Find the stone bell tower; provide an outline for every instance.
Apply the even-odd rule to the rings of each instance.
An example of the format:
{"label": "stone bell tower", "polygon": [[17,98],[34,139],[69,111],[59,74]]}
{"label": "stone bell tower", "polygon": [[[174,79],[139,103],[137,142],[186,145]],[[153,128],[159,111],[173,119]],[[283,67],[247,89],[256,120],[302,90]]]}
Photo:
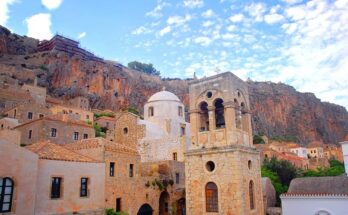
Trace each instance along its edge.
{"label": "stone bell tower", "polygon": [[191,134],[192,141],[185,154],[186,188],[187,214],[224,214],[229,215],[260,214],[264,213],[263,208],[261,184],[260,157],[258,151],[253,147],[249,97],[246,83],[230,72],[227,72],[210,77],[191,81],[189,85]]}

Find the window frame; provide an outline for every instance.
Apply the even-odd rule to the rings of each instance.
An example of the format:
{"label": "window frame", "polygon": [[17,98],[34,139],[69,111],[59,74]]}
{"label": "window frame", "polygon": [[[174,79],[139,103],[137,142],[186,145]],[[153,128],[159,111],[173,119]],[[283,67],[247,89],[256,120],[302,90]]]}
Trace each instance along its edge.
{"label": "window frame", "polygon": [[28,137],[28,139],[32,139],[32,130],[29,130]]}
{"label": "window frame", "polygon": [[[51,184],[50,195],[50,199],[54,200],[57,199],[61,199],[63,195],[63,191],[62,187],[63,181],[63,177],[58,176],[55,176],[51,177]],[[55,188],[55,187],[54,183],[53,185],[55,179],[58,179],[58,185],[55,186],[58,186],[58,188]],[[57,191],[54,189],[59,189]],[[54,193],[57,192],[58,192],[59,193]]]}
{"label": "window frame", "polygon": [[88,139],[88,134],[86,133],[83,134],[83,139]]}
{"label": "window frame", "polygon": [[134,177],[134,164],[130,163],[132,164],[129,164],[129,177],[132,178]]}
{"label": "window frame", "polygon": [[[89,188],[88,190],[89,178],[87,177],[81,177],[80,182],[80,197],[89,197]],[[82,181],[85,180],[85,182]]]}
{"label": "window frame", "polygon": [[77,132],[75,131],[73,135],[73,140],[79,140],[79,132]]}
{"label": "window frame", "polygon": [[[205,200],[206,212],[218,213],[219,211],[219,201],[218,192],[218,188],[216,184],[217,183],[212,182],[208,182],[205,186]],[[209,185],[215,186],[212,188],[208,188],[208,184]]]}
{"label": "window frame", "polygon": [[50,137],[57,137],[57,129],[55,128],[51,128],[50,135]]}
{"label": "window frame", "polygon": [[115,174],[115,162],[110,162],[109,165],[109,175],[110,177],[114,177],[115,176],[114,172]]}
{"label": "window frame", "polygon": [[[14,183],[13,179],[8,177],[1,178],[2,180],[2,181],[0,185],[1,192],[0,197],[0,213],[4,213],[11,212],[12,210],[13,197],[14,191]],[[4,202],[5,198],[5,196],[10,196],[10,198],[8,202]],[[7,210],[3,210],[3,208],[4,204],[8,204],[8,208]],[[10,193],[6,193],[6,188],[9,187],[10,187]],[[7,181],[11,182],[10,183],[10,185],[7,185]]]}
{"label": "window frame", "polygon": [[33,119],[33,112],[28,112],[27,115],[28,120],[29,119]]}

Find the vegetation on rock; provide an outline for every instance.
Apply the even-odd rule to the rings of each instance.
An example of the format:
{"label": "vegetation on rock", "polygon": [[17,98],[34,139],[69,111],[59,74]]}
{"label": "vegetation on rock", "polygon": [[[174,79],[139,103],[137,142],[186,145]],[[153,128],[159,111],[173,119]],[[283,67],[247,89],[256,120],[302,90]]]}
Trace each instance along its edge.
{"label": "vegetation on rock", "polygon": [[149,63],[150,64],[142,63],[137,61],[133,61],[128,63],[128,67],[131,69],[137,70],[138,71],[143,72],[147,74],[158,76],[160,75],[160,71],[156,70],[153,66],[153,64]]}

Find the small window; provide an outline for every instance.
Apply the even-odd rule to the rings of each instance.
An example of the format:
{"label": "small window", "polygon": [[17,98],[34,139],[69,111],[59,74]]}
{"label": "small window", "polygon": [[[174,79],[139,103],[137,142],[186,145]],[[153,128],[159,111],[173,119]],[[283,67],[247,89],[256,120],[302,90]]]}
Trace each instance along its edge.
{"label": "small window", "polygon": [[33,115],[33,113],[32,112],[28,112],[28,117],[27,115],[28,119],[32,119]]}
{"label": "small window", "polygon": [[179,184],[180,182],[180,173],[176,173],[175,176],[176,174],[176,184]]}
{"label": "small window", "polygon": [[14,184],[12,179],[10,178],[4,177],[6,178],[0,178],[0,212],[11,212],[12,204],[13,192]]}
{"label": "small window", "polygon": [[29,130],[28,140],[29,139],[33,138],[32,137],[32,130]]}
{"label": "small window", "polygon": [[86,119],[89,120],[89,115],[86,115]]}
{"label": "small window", "polygon": [[17,112],[15,108],[14,113],[14,118],[16,118],[16,114]]}
{"label": "small window", "polygon": [[248,162],[248,168],[251,169],[252,167],[252,163],[250,159]]}
{"label": "small window", "polygon": [[206,164],[206,169],[210,172],[214,171],[215,167],[215,163],[212,161],[208,161]]}
{"label": "small window", "polygon": [[57,129],[55,128],[51,128],[51,137],[56,137],[57,135]]}
{"label": "small window", "polygon": [[114,175],[115,163],[114,162],[110,162],[109,176],[113,177]]}
{"label": "small window", "polygon": [[87,197],[88,195],[88,178],[81,178],[80,194],[80,197]]}
{"label": "small window", "polygon": [[173,160],[175,160],[176,162],[177,158],[177,152],[174,152],[173,155]]}
{"label": "small window", "polygon": [[185,131],[185,127],[183,126],[179,129],[182,129],[180,131],[180,135],[183,136],[184,136],[186,132]]}
{"label": "small window", "polygon": [[129,177],[133,177],[134,173],[134,165],[132,164],[130,164],[129,169]]}
{"label": "small window", "polygon": [[148,112],[148,116],[150,117],[154,116],[154,108],[153,107],[149,107]]}
{"label": "small window", "polygon": [[39,117],[40,119],[44,117],[44,114],[39,114]]}
{"label": "small window", "polygon": [[123,129],[123,132],[125,135],[128,134],[128,128],[127,127]]}
{"label": "small window", "polygon": [[2,125],[1,123],[1,129],[5,128],[4,127],[3,123]]}
{"label": "small window", "polygon": [[121,210],[121,198],[117,198],[116,201],[116,212],[120,212]]}
{"label": "small window", "polygon": [[207,98],[211,98],[212,96],[212,92],[208,91],[210,92],[206,92],[208,93],[206,94]]}
{"label": "small window", "polygon": [[52,177],[51,192],[51,199],[57,199],[61,197],[61,186],[62,178],[60,177]]}
{"label": "small window", "polygon": [[178,114],[181,118],[183,115],[183,109],[180,105],[178,108]]}
{"label": "small window", "polygon": [[88,139],[88,134],[84,133],[86,134],[83,134],[83,139]]}
{"label": "small window", "polygon": [[74,132],[74,138],[72,139],[77,140],[79,139],[79,132]]}
{"label": "small window", "polygon": [[250,181],[249,184],[249,192],[250,208],[251,210],[255,209],[254,196],[254,185],[253,181]]}

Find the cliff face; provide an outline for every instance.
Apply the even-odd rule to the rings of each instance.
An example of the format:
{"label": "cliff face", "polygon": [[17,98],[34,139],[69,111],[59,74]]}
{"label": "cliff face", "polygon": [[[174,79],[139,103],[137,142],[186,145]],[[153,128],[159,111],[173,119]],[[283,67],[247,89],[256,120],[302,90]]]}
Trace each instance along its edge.
{"label": "cliff face", "polygon": [[[143,105],[151,95],[165,88],[178,96],[188,106],[188,82],[184,80],[162,80],[158,77],[131,70],[116,63],[110,62],[104,62],[86,61],[77,56],[70,56],[65,53],[56,51],[44,52],[36,52],[37,40],[12,34],[0,26],[0,76],[12,77],[22,83],[31,83],[35,77],[39,77],[39,85],[47,87],[49,94],[56,97],[69,98],[81,95],[89,98],[93,108],[120,110],[130,106],[135,107],[142,112]],[[300,93],[290,86],[265,82],[248,82],[250,95],[254,133],[270,136],[295,136],[300,143],[307,143],[314,140],[329,143],[335,143],[343,139],[344,135],[348,133],[348,114],[344,107],[333,104],[322,102],[311,93]]]}

